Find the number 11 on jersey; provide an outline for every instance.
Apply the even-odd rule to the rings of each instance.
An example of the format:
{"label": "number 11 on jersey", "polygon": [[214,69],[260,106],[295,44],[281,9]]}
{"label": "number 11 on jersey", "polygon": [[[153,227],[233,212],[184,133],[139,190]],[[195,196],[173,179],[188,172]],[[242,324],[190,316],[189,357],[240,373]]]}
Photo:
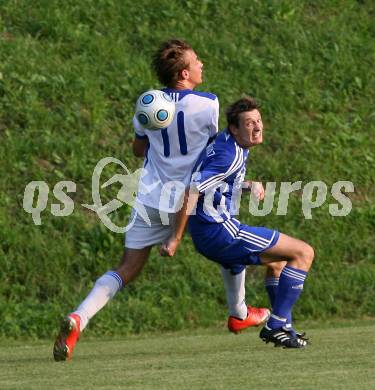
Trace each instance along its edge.
{"label": "number 11 on jersey", "polygon": [[[185,129],[184,112],[180,110],[177,114],[177,128],[179,141],[180,151],[182,155],[186,155],[188,153]],[[164,156],[169,158],[170,154],[170,143],[168,133],[168,128],[164,128],[161,130],[164,147]]]}

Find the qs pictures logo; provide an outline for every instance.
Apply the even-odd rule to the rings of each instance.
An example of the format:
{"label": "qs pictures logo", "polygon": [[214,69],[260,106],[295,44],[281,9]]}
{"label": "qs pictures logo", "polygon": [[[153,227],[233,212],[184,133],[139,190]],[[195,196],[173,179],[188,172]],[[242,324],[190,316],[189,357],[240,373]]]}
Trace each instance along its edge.
{"label": "qs pictures logo", "polygon": [[[143,168],[139,169],[132,173],[128,169],[120,160],[112,157],[105,157],[98,162],[92,174],[92,204],[81,204],[81,206],[95,212],[101,221],[107,228],[116,233],[124,233],[130,229],[134,223],[135,216],[126,226],[118,226],[112,222],[109,215],[126,204],[135,209],[140,216],[150,225],[151,223],[144,206],[136,201],[137,190],[146,194],[154,188],[159,183],[156,183],[152,186],[142,186],[138,189],[138,184],[140,180],[148,172]],[[23,200],[23,209],[32,216],[33,221],[35,225],[41,225],[42,221],[41,214],[47,207],[50,190],[48,184],[44,181],[31,181],[25,188]],[[52,203],[50,212],[57,217],[64,217],[72,214],[75,206],[73,199],[66,194],[76,192],[76,184],[71,181],[60,181],[53,188],[53,195],[60,203]],[[108,164],[115,164],[120,166],[124,172],[123,174],[116,174],[100,186],[100,179],[104,169]],[[112,199],[108,203],[103,204],[100,192],[115,183],[120,183],[121,187],[117,194],[116,199]]]}

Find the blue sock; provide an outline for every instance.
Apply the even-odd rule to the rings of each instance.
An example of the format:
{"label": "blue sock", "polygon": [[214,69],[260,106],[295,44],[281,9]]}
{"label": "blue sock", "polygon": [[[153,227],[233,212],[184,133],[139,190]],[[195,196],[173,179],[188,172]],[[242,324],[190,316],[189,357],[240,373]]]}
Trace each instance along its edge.
{"label": "blue sock", "polygon": [[289,266],[285,266],[279,278],[279,283],[271,317],[267,322],[267,326],[271,329],[275,329],[286,326],[287,322],[291,321],[291,314],[293,306],[299,297],[303,289],[304,281],[308,273],[306,272]]}
{"label": "blue sock", "polygon": [[[267,291],[271,305],[272,309],[274,305],[277,293],[278,286],[279,282],[279,278],[277,277],[273,277],[271,278],[266,278],[265,281],[265,287]],[[292,330],[292,317],[291,312],[289,312],[286,318],[286,320],[285,325],[283,322],[283,326],[285,329]]]}
{"label": "blue sock", "polygon": [[273,308],[277,292],[279,282],[279,278],[273,277],[271,278],[266,278],[264,283],[268,294],[270,303],[272,308]]}
{"label": "blue sock", "polygon": [[[265,281],[265,287],[267,291],[271,305],[272,309],[273,308],[277,292],[279,282],[279,278],[275,277],[271,278],[266,278]],[[292,328],[292,316],[291,312],[286,316],[287,320],[285,326],[287,328]]]}

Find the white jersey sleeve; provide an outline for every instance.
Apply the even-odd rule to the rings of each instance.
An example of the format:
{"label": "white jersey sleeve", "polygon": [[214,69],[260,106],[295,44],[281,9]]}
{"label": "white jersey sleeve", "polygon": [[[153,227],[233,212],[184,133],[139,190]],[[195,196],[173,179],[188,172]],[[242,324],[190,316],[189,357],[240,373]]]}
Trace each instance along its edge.
{"label": "white jersey sleeve", "polygon": [[145,130],[140,124],[135,115],[133,118],[133,125],[136,137],[139,138],[144,139],[142,138],[147,138],[147,136],[145,132]]}
{"label": "white jersey sleeve", "polygon": [[209,129],[210,138],[214,137],[218,133],[218,129],[219,111],[219,103],[218,99],[213,100],[213,104],[212,121],[210,126]]}

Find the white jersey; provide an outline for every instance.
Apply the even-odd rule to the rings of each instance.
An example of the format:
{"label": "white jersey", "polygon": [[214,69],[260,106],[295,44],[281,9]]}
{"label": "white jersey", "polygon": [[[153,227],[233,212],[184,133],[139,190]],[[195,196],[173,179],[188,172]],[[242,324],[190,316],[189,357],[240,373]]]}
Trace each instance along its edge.
{"label": "white jersey", "polygon": [[147,206],[167,212],[176,212],[181,206],[179,201],[183,192],[190,182],[192,170],[200,154],[207,144],[210,138],[214,137],[218,131],[219,104],[217,97],[213,94],[188,90],[162,89],[172,97],[176,105],[176,109],[173,121],[169,127],[161,130],[148,130],[143,128],[134,116],[133,123],[137,138],[148,138],[149,146],[144,163],[144,173],[140,180],[137,197],[138,201]]}

